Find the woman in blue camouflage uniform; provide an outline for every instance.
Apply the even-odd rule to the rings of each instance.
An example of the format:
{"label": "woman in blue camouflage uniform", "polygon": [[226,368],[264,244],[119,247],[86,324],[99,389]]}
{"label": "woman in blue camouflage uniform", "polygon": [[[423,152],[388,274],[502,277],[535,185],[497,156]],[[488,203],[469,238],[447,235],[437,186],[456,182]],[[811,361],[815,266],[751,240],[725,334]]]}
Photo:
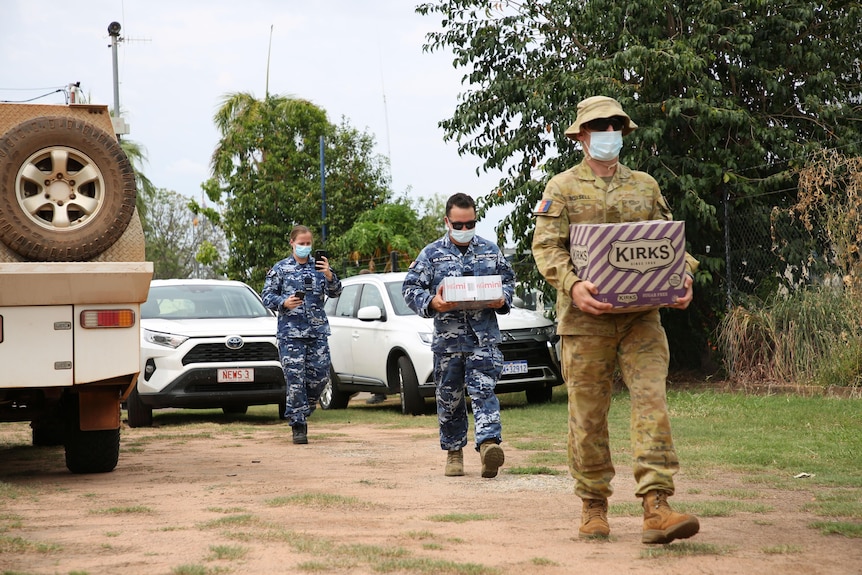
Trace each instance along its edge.
{"label": "woman in blue camouflage uniform", "polygon": [[[494,389],[503,369],[503,356],[498,347],[502,338],[495,315],[508,313],[514,292],[515,278],[511,265],[495,244],[475,235],[476,216],[475,203],[470,196],[460,193],[449,197],[446,206],[447,235],[425,247],[411,265],[401,289],[409,307],[422,317],[433,317],[435,330],[433,339],[435,391],[442,449],[447,451],[446,476],[464,476],[462,448],[466,445],[468,426],[465,391],[469,394],[474,417],[476,450],[480,453],[482,477],[495,477],[504,461],[501,439],[500,407]],[[444,301],[442,294],[442,282],[445,277],[483,276],[501,275],[504,296],[481,309],[455,310],[457,303]]]}
{"label": "woman in blue camouflage uniform", "polygon": [[286,409],[284,417],[291,424],[294,444],[307,444],[307,419],[313,412],[329,377],[330,355],[328,340],[330,329],[324,306],[326,296],[334,297],[340,295],[342,288],[340,281],[330,267],[326,256],[316,260],[311,256],[313,233],[305,226],[298,225],[290,232],[290,243],[293,249],[292,255],[276,263],[267,274],[262,294],[264,305],[278,313],[277,337],[280,357],[286,380]]}

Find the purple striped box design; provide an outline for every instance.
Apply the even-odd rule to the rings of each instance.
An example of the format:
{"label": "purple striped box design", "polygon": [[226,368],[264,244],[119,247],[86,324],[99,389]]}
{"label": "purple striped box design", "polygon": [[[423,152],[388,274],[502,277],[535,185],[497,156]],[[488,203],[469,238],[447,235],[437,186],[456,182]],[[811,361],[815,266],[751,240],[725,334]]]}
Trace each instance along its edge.
{"label": "purple striped box design", "polygon": [[654,308],[674,303],[676,297],[684,295],[685,257],[685,237],[684,222],[655,220],[642,222],[607,224],[574,224],[570,226],[570,251],[576,274],[582,279],[592,281],[600,292],[594,296],[599,301],[611,303],[622,311],[631,311],[635,308]]}

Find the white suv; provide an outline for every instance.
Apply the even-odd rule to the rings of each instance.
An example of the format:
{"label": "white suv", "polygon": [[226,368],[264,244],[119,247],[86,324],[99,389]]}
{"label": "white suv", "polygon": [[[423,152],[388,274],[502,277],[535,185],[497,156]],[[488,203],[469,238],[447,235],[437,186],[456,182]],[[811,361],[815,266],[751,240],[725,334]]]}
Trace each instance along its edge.
{"label": "white suv", "polygon": [[[406,273],[360,274],[342,280],[343,291],[340,297],[329,299],[325,306],[332,332],[329,340],[332,360],[331,381],[322,395],[320,402],[323,409],[340,409],[346,407],[351,396],[360,391],[385,394],[401,394],[402,413],[417,415],[425,412],[425,398],[434,396],[432,339],[433,319],[419,317],[405,304],[401,289]],[[500,346],[505,362],[504,372],[496,387],[496,393],[525,391],[529,403],[549,402],[553,387],[562,383],[555,345],[556,338],[554,323],[537,312],[512,307],[510,313],[497,316],[503,340]]]}
{"label": "white suv", "polygon": [[251,287],[239,281],[182,279],[151,281],[147,302],[141,306],[141,371],[137,384],[126,401],[129,427],[151,426],[153,408],[221,408],[228,414],[245,413],[249,405],[278,404],[281,418],[285,411],[285,382],[276,340],[277,319],[262,303],[259,295]]}

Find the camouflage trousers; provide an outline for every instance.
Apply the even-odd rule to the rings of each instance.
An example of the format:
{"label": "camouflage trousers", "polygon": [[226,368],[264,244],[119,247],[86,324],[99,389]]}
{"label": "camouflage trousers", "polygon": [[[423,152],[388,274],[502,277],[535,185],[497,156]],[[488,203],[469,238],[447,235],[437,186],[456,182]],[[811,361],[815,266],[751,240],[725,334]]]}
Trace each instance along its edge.
{"label": "camouflage trousers", "polygon": [[435,393],[440,434],[440,445],[443,450],[455,450],[463,448],[467,442],[468,422],[465,391],[469,395],[474,418],[476,451],[484,441],[490,440],[500,443],[501,439],[500,403],[493,390],[503,370],[503,355],[496,347],[475,349],[468,353],[434,353],[434,374],[436,385]]}
{"label": "camouflage trousers", "polygon": [[279,338],[278,342],[280,358],[286,382],[286,407],[284,416],[291,426],[303,423],[314,412],[321,393],[329,379],[330,355],[327,338]]}
{"label": "camouflage trousers", "polygon": [[568,392],[568,458],[570,471],[575,481],[575,494],[583,499],[608,498],[612,492],[611,481],[615,473],[609,446],[608,418],[615,369],[617,365],[631,396],[631,438],[637,496],[652,490],[674,491],[673,477],[680,467],[673,443],[666,398],[666,381],[669,358],[667,339],[657,314],[607,314],[608,321],[615,324],[615,335],[562,335],[562,369]]}

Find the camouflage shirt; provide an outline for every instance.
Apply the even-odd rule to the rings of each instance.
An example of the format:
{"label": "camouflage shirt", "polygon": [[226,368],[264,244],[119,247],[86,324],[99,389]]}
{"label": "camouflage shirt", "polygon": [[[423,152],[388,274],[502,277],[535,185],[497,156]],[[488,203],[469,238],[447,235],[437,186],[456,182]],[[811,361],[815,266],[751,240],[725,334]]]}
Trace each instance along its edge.
{"label": "camouflage shirt", "polygon": [[[330,335],[330,327],[324,310],[325,296],[335,297],[341,294],[342,284],[333,270],[333,279],[329,282],[323,273],[316,270],[313,257],[309,257],[305,264],[298,263],[292,255],[275,264],[267,274],[261,296],[266,307],[278,313],[277,338],[318,338]],[[288,309],[283,306],[285,300],[298,291],[305,291],[304,303],[293,309]]]}
{"label": "camouflage shirt", "polygon": [[[471,351],[478,347],[497,346],[502,339],[495,314],[507,314],[514,294],[515,278],[512,266],[496,245],[478,236],[473,237],[464,255],[446,233],[444,237],[426,246],[411,265],[403,284],[402,292],[409,307],[422,317],[433,317],[435,329],[432,346],[432,351],[450,353]],[[439,313],[429,307],[444,277],[472,276],[501,275],[505,305],[498,309],[456,310]]]}
{"label": "camouflage shirt", "polygon": [[[596,316],[583,313],[573,305],[570,294],[573,285],[580,280],[574,270],[569,249],[569,224],[621,223],[654,220],[673,220],[672,215],[655,179],[646,173],[632,170],[620,163],[608,183],[594,173],[585,160],[581,163],[553,177],[546,186],[542,199],[534,210],[536,223],[532,244],[532,253],[539,271],[558,291],[556,308],[559,335],[613,334],[612,314]],[[698,261],[686,253],[686,270],[692,273],[697,269]]]}

